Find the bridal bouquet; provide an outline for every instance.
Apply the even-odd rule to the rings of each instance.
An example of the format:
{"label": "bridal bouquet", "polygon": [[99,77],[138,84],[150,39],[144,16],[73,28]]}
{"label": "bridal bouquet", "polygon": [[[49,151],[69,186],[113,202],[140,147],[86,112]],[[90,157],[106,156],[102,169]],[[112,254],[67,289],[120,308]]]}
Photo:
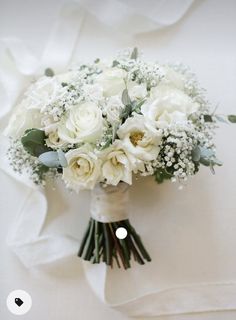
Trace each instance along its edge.
{"label": "bridal bouquet", "polygon": [[[47,68],[45,75],[32,84],[25,93],[22,101],[18,104],[6,130],[11,140],[8,156],[11,164],[17,172],[29,175],[35,183],[44,185],[50,179],[60,177],[68,188],[78,192],[85,189],[91,190],[91,217],[78,253],[83,259],[96,263],[103,261],[109,266],[113,266],[115,260],[119,267],[129,268],[132,259],[141,264],[151,259],[142,242],[128,218],[128,192],[134,176],[152,176],[159,184],[166,180],[177,181],[181,187],[187,179],[197,173],[201,165],[208,166],[214,173],[214,167],[222,164],[217,158],[213,139],[217,121],[236,122],[236,115],[220,116],[210,110],[209,104],[204,97],[204,93],[189,70],[181,65],[166,65],[142,61],[136,48],[132,52],[128,50],[109,62],[96,59],[93,63],[80,65],[63,74],[54,75],[53,70]],[[119,230],[127,231],[120,237]]]}

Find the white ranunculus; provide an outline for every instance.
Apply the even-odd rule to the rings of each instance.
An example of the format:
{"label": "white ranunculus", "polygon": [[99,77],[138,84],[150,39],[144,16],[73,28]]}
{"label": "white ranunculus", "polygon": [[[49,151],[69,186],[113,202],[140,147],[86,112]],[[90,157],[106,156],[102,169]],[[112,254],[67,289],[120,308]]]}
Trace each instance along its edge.
{"label": "white ranunculus", "polygon": [[67,167],[63,168],[63,173],[62,178],[65,182],[67,187],[71,188],[77,192],[80,190],[89,189],[93,189],[95,185],[99,181],[101,173],[101,161],[97,157],[93,151],[90,145],[87,144],[79,148],[68,151],[65,155],[68,165]]}
{"label": "white ranunculus", "polygon": [[91,102],[82,102],[76,105],[75,105],[69,110],[65,116],[61,121],[58,128],[58,134],[60,138],[64,141],[69,143],[90,142],[94,142],[101,137],[103,127],[103,123],[102,112],[95,103]]}
{"label": "white ranunculus", "polygon": [[85,94],[89,96],[89,97],[92,101],[96,102],[102,99],[103,97],[103,91],[102,87],[98,84],[87,84],[83,86],[83,90]]}
{"label": "white ranunculus", "polygon": [[101,74],[99,74],[96,80],[96,83],[103,87],[103,93],[105,97],[113,96],[119,94],[123,93],[122,92],[125,88],[125,79],[127,75],[126,71],[116,67],[112,68],[105,69]]}
{"label": "white ranunculus", "polygon": [[128,83],[128,92],[131,99],[132,100],[138,99],[142,99],[146,97],[147,96],[147,92],[146,83],[138,84],[136,82],[132,81]]}
{"label": "white ranunculus", "polygon": [[4,132],[4,134],[13,138],[16,139],[21,137],[27,129],[32,128],[39,128],[41,127],[41,123],[42,115],[40,112],[40,110],[32,108],[33,109],[28,109],[28,105],[29,103],[28,99],[24,99],[17,107],[14,112],[10,119],[9,123]]}
{"label": "white ranunculus", "polygon": [[161,141],[161,136],[160,132],[153,127],[142,115],[137,115],[127,119],[123,125],[122,125],[117,132],[118,135],[121,140],[123,146],[128,153],[132,155],[132,163],[138,165],[136,166],[142,165],[141,161],[150,161],[156,159],[158,155],[160,150],[159,146]]}
{"label": "white ranunculus", "polygon": [[104,178],[105,179],[107,184],[113,185],[115,186],[121,181],[125,182],[131,185],[132,183],[132,171],[131,164],[126,152],[122,147],[122,145],[118,142],[120,141],[115,141],[115,143],[110,147],[104,151],[102,156],[103,160],[102,169],[102,178]]}
{"label": "white ranunculus", "polygon": [[120,96],[113,96],[109,98],[108,99],[108,100],[104,107],[104,110],[106,114],[107,118],[107,119],[111,124],[116,123],[118,123],[120,120],[120,114],[124,106],[121,100]]}
{"label": "white ranunculus", "polygon": [[141,109],[142,113],[146,118],[155,123],[157,128],[165,128],[170,125],[181,123],[185,123],[187,120],[189,115],[197,111],[199,107],[199,104],[195,102],[186,94],[182,91],[178,89],[160,85],[152,89],[151,96],[153,97],[147,101],[142,105]]}

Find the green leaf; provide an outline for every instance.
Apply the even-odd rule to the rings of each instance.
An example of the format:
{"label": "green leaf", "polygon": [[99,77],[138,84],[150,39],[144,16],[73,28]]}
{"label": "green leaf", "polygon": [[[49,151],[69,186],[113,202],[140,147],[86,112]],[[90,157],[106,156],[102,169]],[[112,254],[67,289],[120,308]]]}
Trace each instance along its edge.
{"label": "green leaf", "polygon": [[213,156],[215,155],[213,154],[215,154],[213,150],[208,148],[203,147],[199,147],[200,151],[201,157],[205,158],[209,158]]}
{"label": "green leaf", "polygon": [[46,68],[44,73],[45,75],[45,76],[49,77],[53,77],[54,75],[54,71],[50,68]]}
{"label": "green leaf", "polygon": [[133,101],[132,104],[132,110],[137,113],[141,113],[141,108],[144,103],[145,103],[146,99],[144,99],[139,102]]}
{"label": "green leaf", "polygon": [[60,148],[58,151],[57,149],[58,157],[59,161],[61,166],[63,167],[67,167],[68,165],[67,160],[65,156],[65,154]]}
{"label": "green leaf", "polygon": [[37,129],[29,129],[25,131],[25,133],[21,139],[21,142],[24,148],[27,152],[33,156],[37,157],[41,154],[50,150],[52,150],[46,146],[45,143],[46,136],[44,131]]}
{"label": "green leaf", "polygon": [[216,120],[221,121],[219,122],[227,123],[228,124],[227,120],[222,117],[223,116],[215,115]]}
{"label": "green leaf", "polygon": [[122,95],[122,103],[126,106],[131,104],[131,100],[129,96],[127,88],[123,90]]}
{"label": "green leaf", "polygon": [[120,64],[119,63],[117,60],[114,60],[112,64],[112,67],[115,67]]}
{"label": "green leaf", "polygon": [[49,152],[42,153],[38,158],[41,163],[46,166],[52,168],[56,168],[60,166],[60,162],[59,160],[58,153],[55,151],[47,151]]}
{"label": "green leaf", "polygon": [[196,146],[192,151],[192,159],[194,162],[198,162],[200,160],[201,156],[201,148],[200,150],[199,146]]}
{"label": "green leaf", "polygon": [[167,172],[167,171],[162,169],[158,169],[154,174],[156,182],[160,184],[164,182],[164,180],[168,180],[172,178],[173,175],[172,174]]}
{"label": "green leaf", "polygon": [[206,114],[205,116],[204,114],[204,121],[207,122],[213,122],[213,119],[211,115]]}
{"label": "green leaf", "polygon": [[136,60],[138,57],[138,51],[137,47],[135,47],[132,52],[130,58]]}
{"label": "green leaf", "polygon": [[124,109],[122,109],[120,116],[121,120],[125,121],[123,120],[125,120],[131,115],[132,111],[132,106],[130,105],[126,105]]}
{"label": "green leaf", "polygon": [[228,120],[232,123],[236,123],[236,115],[228,115]]}
{"label": "green leaf", "polygon": [[39,161],[44,165],[47,167],[52,168],[65,167],[68,165],[63,151],[61,150],[57,150],[59,151],[50,151],[43,153],[39,156]]}
{"label": "green leaf", "polygon": [[199,162],[205,166],[209,166],[210,167],[212,172],[214,171],[213,168],[214,164],[215,165],[221,166],[223,163],[215,157],[215,154],[213,150],[207,148],[201,147],[200,146],[201,156]]}

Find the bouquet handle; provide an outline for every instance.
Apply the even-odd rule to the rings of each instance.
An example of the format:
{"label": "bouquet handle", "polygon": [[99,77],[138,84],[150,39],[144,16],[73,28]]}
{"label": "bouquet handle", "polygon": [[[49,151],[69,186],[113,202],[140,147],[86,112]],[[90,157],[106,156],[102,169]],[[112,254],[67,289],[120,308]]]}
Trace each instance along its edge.
{"label": "bouquet handle", "polygon": [[[125,269],[131,268],[131,260],[133,259],[140,264],[144,264],[147,261],[152,261],[142,242],[141,238],[137,233],[135,229],[131,224],[128,218],[128,202],[129,194],[128,185],[121,182],[118,186],[114,187],[113,186],[103,187],[99,185],[92,191],[91,208],[91,217],[86,231],[83,238],[78,254],[79,257],[92,263],[97,263],[104,262],[109,266],[113,267],[115,262],[120,269],[121,265]],[[124,239],[117,238],[116,232],[118,228],[125,228],[128,233]]]}

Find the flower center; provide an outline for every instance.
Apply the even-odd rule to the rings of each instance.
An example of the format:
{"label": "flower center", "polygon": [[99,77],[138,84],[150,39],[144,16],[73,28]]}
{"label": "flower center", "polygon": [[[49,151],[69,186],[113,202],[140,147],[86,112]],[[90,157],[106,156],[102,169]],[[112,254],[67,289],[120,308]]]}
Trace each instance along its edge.
{"label": "flower center", "polygon": [[135,146],[137,146],[140,140],[141,142],[142,138],[143,140],[144,134],[143,132],[134,132],[130,135],[130,139],[131,143]]}

